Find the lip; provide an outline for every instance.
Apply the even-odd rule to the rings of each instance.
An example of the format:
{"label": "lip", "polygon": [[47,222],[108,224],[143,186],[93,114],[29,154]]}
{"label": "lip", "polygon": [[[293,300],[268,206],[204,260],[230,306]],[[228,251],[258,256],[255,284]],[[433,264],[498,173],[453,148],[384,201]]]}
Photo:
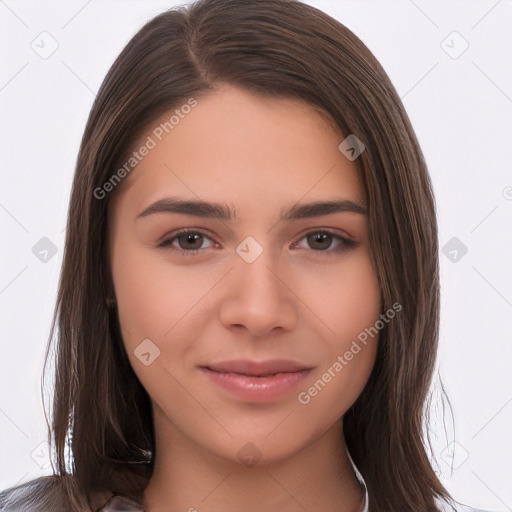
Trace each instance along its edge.
{"label": "lip", "polygon": [[237,360],[227,361],[201,366],[200,369],[210,381],[238,397],[248,401],[264,402],[277,399],[291,390],[311,372],[312,368],[294,361],[278,359],[259,362],[244,360]]}
{"label": "lip", "polygon": [[236,373],[251,376],[257,376],[259,377],[277,373],[286,373],[299,372],[303,370],[311,369],[311,367],[292,360],[280,359],[273,359],[262,361],[253,361],[245,359],[241,360],[231,360],[208,364],[202,366],[221,373]]}

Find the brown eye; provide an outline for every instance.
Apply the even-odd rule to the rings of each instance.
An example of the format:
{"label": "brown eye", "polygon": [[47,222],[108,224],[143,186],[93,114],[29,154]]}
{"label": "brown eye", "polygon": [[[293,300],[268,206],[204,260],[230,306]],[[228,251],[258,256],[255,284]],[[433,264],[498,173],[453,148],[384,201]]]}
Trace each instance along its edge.
{"label": "brown eye", "polygon": [[[316,230],[308,233],[292,246],[295,248],[300,248],[311,249],[315,252],[319,253],[323,252],[327,254],[336,253],[350,248],[355,246],[357,242],[325,230]],[[306,246],[300,243],[304,240],[306,241]]]}
{"label": "brown eye", "polygon": [[179,235],[176,238],[181,249],[199,249],[203,241],[203,237],[201,234],[191,233]]}
{"label": "brown eye", "polygon": [[333,236],[328,233],[319,233],[321,232],[307,235],[308,244],[312,249],[319,250],[324,250],[329,248],[332,244]]}
{"label": "brown eye", "polygon": [[[179,251],[182,255],[193,255],[204,249],[212,248],[214,244],[210,237],[198,231],[194,231],[189,229],[186,229],[181,231],[172,233],[157,244],[157,247]],[[205,247],[204,245],[207,240],[209,244]]]}

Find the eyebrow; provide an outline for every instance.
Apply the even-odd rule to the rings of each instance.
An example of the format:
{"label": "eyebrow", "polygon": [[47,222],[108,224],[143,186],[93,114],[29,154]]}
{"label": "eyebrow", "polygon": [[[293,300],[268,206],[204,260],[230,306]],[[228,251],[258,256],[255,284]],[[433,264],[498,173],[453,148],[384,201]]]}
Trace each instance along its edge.
{"label": "eyebrow", "polygon": [[[174,213],[192,215],[200,217],[224,220],[231,220],[236,218],[236,210],[228,205],[200,200],[196,200],[184,199],[176,197],[169,197],[157,201],[145,208],[142,212],[137,215],[136,219],[157,213]],[[351,212],[366,215],[368,210],[364,205],[348,199],[333,199],[331,200],[319,201],[303,204],[295,204],[286,210],[281,210],[280,215],[280,220],[288,221],[298,219],[308,218],[344,212]]]}

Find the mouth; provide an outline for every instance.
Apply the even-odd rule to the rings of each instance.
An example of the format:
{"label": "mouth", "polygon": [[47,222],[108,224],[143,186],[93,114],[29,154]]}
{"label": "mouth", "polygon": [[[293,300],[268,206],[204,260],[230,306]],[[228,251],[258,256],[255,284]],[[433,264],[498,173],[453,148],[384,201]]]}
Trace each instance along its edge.
{"label": "mouth", "polygon": [[266,377],[283,373],[293,373],[311,369],[311,366],[303,364],[292,360],[276,359],[262,361],[240,360],[223,361],[210,364],[204,367],[219,373],[234,373],[248,376],[261,377]]}
{"label": "mouth", "polygon": [[225,392],[247,401],[260,402],[275,400],[287,394],[310,373],[313,368],[294,361],[284,360],[270,360],[262,362],[256,362],[244,360],[228,361],[199,367],[210,382],[215,384]]}
{"label": "mouth", "polygon": [[256,378],[261,378],[272,377],[277,375],[281,375],[289,373],[297,373],[295,372],[285,372],[259,373],[256,374],[252,373],[233,372],[225,371],[218,371],[213,369],[209,367],[203,367],[211,371],[214,371],[218,373],[225,374],[233,374]]}

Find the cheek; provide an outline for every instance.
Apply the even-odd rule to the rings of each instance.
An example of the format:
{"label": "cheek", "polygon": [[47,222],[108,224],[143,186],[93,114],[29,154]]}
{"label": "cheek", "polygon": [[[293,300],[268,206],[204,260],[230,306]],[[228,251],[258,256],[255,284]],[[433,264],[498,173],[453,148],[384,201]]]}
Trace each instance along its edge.
{"label": "cheek", "polygon": [[182,364],[189,356],[190,348],[189,339],[197,336],[197,324],[189,323],[187,313],[200,297],[196,288],[185,273],[172,268],[164,259],[154,258],[148,249],[132,246],[123,251],[122,244],[118,244],[112,258],[114,287],[116,295],[118,314],[124,346],[133,369],[142,384],[154,401],[158,403],[165,403],[169,396],[173,397],[173,410],[185,410],[187,406],[187,396],[183,394],[181,388],[171,376],[175,372],[174,366],[177,362]]}
{"label": "cheek", "polygon": [[342,349],[346,340],[356,336],[366,327],[375,323],[379,317],[381,309],[380,291],[377,278],[368,252],[364,247],[357,251],[346,255],[339,265],[325,266],[318,265],[313,269],[304,269],[300,282],[299,296],[305,298],[305,303],[324,327],[325,337],[334,348]]}
{"label": "cheek", "polygon": [[[201,272],[194,266],[178,266],[169,262],[164,256],[155,257],[154,250],[132,244],[123,245],[122,240],[118,240],[112,258],[112,271],[117,303],[118,316],[124,344],[132,365],[142,382],[151,387],[154,379],[170,379],[165,373],[165,368],[174,373],[182,367],[188,367],[194,364],[194,340],[200,339],[208,313],[206,309],[208,291],[213,287],[218,279],[217,272]],[[141,348],[146,346],[153,357],[155,353],[159,357],[146,367],[137,356],[147,352]]]}
{"label": "cheek", "polygon": [[310,412],[309,418],[329,416],[329,421],[335,421],[346,412],[357,398],[369,378],[376,356],[379,330],[374,329],[381,313],[380,289],[368,252],[346,260],[346,264],[340,267],[335,279],[322,279],[310,286],[311,309],[318,311],[323,324],[329,327],[323,343],[322,362],[302,388],[297,398],[300,405]]}
{"label": "cheek", "polygon": [[[161,275],[157,266],[149,264],[142,251],[132,248],[122,255],[114,256],[112,263],[114,285],[118,307],[119,320],[123,330],[123,336],[130,332],[130,337],[152,337],[164,326],[160,326],[165,315],[164,305],[161,299],[165,293],[166,287]],[[172,311],[173,305],[168,303],[166,308]],[[118,254],[123,251],[120,246]]]}
{"label": "cheek", "polygon": [[330,297],[337,297],[336,301],[328,303],[327,308],[335,332],[339,334],[343,339],[356,337],[363,329],[373,324],[378,320],[381,310],[380,288],[369,258],[365,258],[355,263],[353,267],[346,269],[339,282],[338,292],[333,285],[330,293]]}
{"label": "cheek", "polygon": [[330,425],[339,420],[354,403],[364,388],[370,376],[376,358],[378,339],[378,333],[368,336],[368,331],[374,326],[379,314],[373,315],[367,313],[355,318],[343,325],[339,324],[338,335],[325,348],[324,357],[321,364],[316,368],[310,377],[298,391],[297,402],[305,422],[313,428],[320,421],[324,425]]}
{"label": "cheek", "polygon": [[118,305],[119,319],[126,332],[130,332],[132,336],[163,338],[186,313],[190,306],[200,298],[199,292],[187,272],[180,271],[161,258],[155,258],[148,248],[130,247],[123,253],[121,243],[112,259],[114,286]]}

